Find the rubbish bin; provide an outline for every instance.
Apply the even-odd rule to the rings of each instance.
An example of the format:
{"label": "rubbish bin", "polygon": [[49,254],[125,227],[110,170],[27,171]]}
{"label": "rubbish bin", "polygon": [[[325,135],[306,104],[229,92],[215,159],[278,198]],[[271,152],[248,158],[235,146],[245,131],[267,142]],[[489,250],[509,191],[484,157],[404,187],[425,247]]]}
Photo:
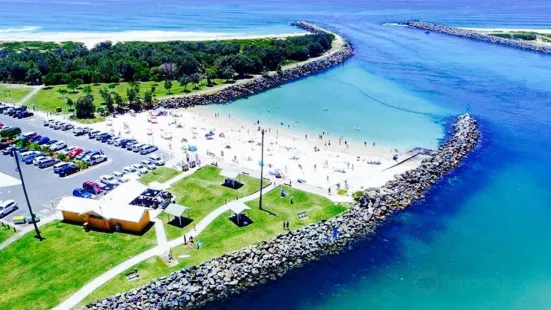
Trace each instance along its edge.
{"label": "rubbish bin", "polygon": [[89,232],[90,230],[89,223],[87,222],[86,221],[83,225],[84,230],[85,232]]}

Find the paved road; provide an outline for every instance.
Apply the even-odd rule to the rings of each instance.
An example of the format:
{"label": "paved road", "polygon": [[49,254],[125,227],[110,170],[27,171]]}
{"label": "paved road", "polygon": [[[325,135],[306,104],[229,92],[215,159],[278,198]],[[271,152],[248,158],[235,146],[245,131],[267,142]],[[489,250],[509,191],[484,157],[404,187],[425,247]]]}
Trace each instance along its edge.
{"label": "paved road", "polygon": [[[140,162],[147,157],[110,145],[90,139],[86,136],[76,137],[69,131],[54,130],[43,126],[43,118],[37,116],[21,120],[0,114],[0,122],[10,126],[16,126],[21,128],[23,132],[33,131],[57,140],[63,140],[70,146],[79,146],[86,150],[103,150],[109,161],[71,176],[61,178],[54,174],[52,168],[40,169],[33,165],[22,164],[22,169],[33,211],[45,217],[54,213],[52,202],[65,195],[71,195],[74,187],[80,187],[83,182],[89,180],[97,180],[100,175],[109,174],[116,170],[122,171],[123,167]],[[15,199],[20,206],[19,210],[7,216],[4,220],[9,220],[15,215],[29,214],[21,185],[4,188],[0,188],[0,200]],[[15,169],[16,165],[13,157],[0,154],[0,172],[20,179]]]}

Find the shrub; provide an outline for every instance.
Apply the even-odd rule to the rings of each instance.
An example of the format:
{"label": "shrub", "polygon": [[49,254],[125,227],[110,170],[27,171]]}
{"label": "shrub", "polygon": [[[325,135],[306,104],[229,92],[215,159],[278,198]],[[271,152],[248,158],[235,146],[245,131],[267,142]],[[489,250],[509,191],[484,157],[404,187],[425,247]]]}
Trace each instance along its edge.
{"label": "shrub", "polygon": [[58,152],[57,157],[58,159],[62,161],[66,161],[68,157],[66,154],[59,154]]}
{"label": "shrub", "polygon": [[338,191],[337,189],[337,194],[342,196],[345,195],[346,195],[347,191],[346,189],[339,189]]}
{"label": "shrub", "polygon": [[353,199],[358,200],[363,196],[363,191],[357,191],[352,194]]}

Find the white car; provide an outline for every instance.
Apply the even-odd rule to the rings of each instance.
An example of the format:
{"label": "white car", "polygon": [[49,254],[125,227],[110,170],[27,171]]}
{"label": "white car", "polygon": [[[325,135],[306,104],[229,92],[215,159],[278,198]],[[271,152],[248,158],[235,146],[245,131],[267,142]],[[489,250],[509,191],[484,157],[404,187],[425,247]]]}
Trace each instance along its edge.
{"label": "white car", "polygon": [[136,164],[132,165],[137,171],[140,176],[148,173],[149,171],[148,169],[141,164]]}
{"label": "white car", "polygon": [[18,209],[17,203],[13,200],[7,200],[0,203],[0,217],[4,217],[10,213]]}
{"label": "white car", "polygon": [[172,139],[172,132],[168,131],[164,131],[161,135],[162,138],[167,139],[167,140]]}
{"label": "white car", "polygon": [[68,147],[60,151],[57,152],[60,154],[67,155],[67,154],[78,147],[74,146],[71,146],[69,147]]}
{"label": "white car", "polygon": [[158,155],[157,154],[153,154],[148,157],[148,158],[151,162],[158,166],[161,166],[165,164],[164,160]]}
{"label": "white car", "polygon": [[38,166],[38,163],[43,160],[48,158],[46,157],[48,156],[38,156],[33,159],[33,164],[34,166]]}
{"label": "white car", "polygon": [[155,164],[148,160],[143,160],[142,159],[141,164],[144,166],[149,170],[154,170],[158,167]]}
{"label": "white car", "polygon": [[63,149],[67,147],[67,146],[66,142],[62,141],[58,141],[50,146],[50,150],[53,151],[58,151]]}
{"label": "white car", "polygon": [[124,173],[127,174],[132,174],[137,172],[137,170],[132,166],[127,166],[123,168]]}
{"label": "white car", "polygon": [[123,172],[115,171],[114,171],[112,175],[119,183],[124,183],[129,181],[128,175],[127,177]]}
{"label": "white car", "polygon": [[100,181],[105,184],[110,185],[116,185],[120,184],[113,176],[109,175],[103,175],[101,176],[100,177]]}
{"label": "white car", "polygon": [[107,160],[107,158],[106,156],[101,154],[96,154],[98,155],[94,155],[91,157],[86,161],[89,166],[92,166],[103,162]]}

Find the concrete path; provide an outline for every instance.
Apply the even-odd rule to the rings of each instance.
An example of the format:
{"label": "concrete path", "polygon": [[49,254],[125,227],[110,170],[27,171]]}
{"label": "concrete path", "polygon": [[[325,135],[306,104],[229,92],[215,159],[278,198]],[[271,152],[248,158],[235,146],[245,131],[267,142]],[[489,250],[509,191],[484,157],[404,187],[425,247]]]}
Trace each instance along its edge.
{"label": "concrete path", "polygon": [[[34,225],[30,224],[32,225],[28,225],[22,229],[14,235],[5,241],[0,244],[0,250],[1,250],[13,243],[22,237],[26,234],[30,232],[34,232]],[[37,225],[39,228],[44,225],[49,223],[55,220],[56,218],[55,214],[45,218],[41,218],[40,222]]]}
{"label": "concrete path", "polygon": [[[85,298],[98,288],[126,270],[143,261],[155,256],[163,255],[167,249],[181,245],[191,237],[195,238],[219,216],[230,209],[226,204],[214,210],[202,219],[199,222],[192,231],[186,234],[186,238],[182,237],[166,242],[166,236],[163,224],[160,219],[154,219],[158,245],[155,247],[129,259],[116,266],[88,283],[67,299],[53,309],[56,310],[67,310],[76,306]],[[244,202],[254,200],[260,196],[259,191],[253,194],[239,199],[239,201]],[[264,189],[263,194],[267,193],[275,188],[273,187]]]}
{"label": "concrete path", "polygon": [[37,93],[43,88],[44,88],[44,85],[40,85],[38,86],[28,86],[33,88],[33,90],[18,102],[15,104],[22,105],[23,105],[33,97]]}

